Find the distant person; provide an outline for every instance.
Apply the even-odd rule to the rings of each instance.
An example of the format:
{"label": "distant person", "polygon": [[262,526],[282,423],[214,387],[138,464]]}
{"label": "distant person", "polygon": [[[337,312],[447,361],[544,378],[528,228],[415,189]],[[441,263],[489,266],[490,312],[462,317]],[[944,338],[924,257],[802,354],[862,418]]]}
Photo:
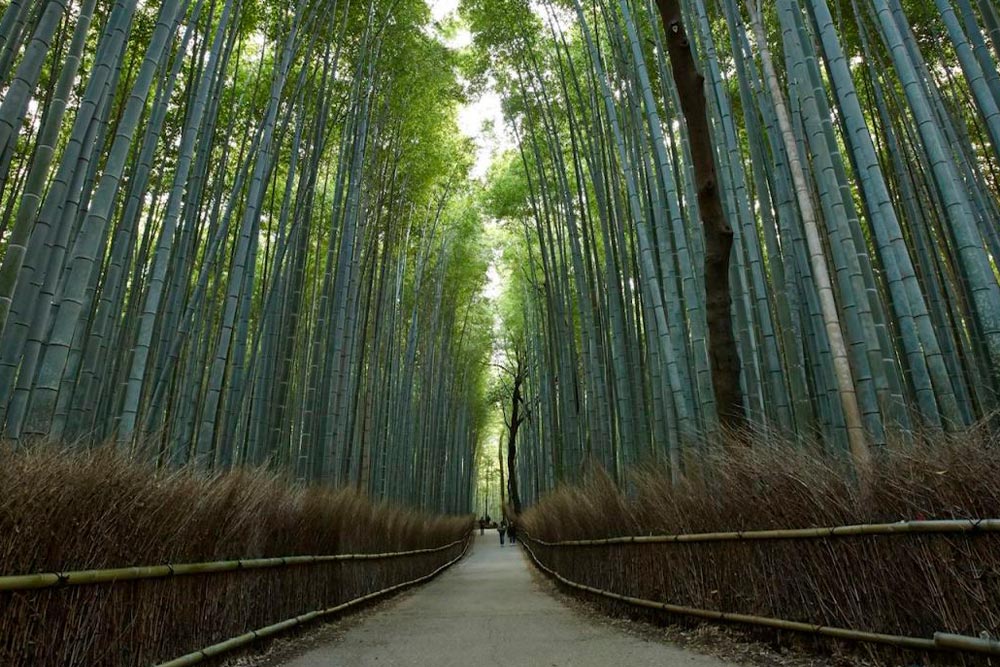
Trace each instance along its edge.
{"label": "distant person", "polygon": [[487,522],[485,516],[484,516],[479,519],[480,535],[484,535],[486,524]]}
{"label": "distant person", "polygon": [[517,533],[516,526],[515,522],[512,520],[509,524],[507,530],[507,535],[509,539],[510,544],[512,545],[516,543],[516,537]]}
{"label": "distant person", "polygon": [[504,544],[505,533],[506,533],[508,526],[506,518],[503,518],[501,522],[498,527],[498,531],[500,540],[500,545],[503,546]]}

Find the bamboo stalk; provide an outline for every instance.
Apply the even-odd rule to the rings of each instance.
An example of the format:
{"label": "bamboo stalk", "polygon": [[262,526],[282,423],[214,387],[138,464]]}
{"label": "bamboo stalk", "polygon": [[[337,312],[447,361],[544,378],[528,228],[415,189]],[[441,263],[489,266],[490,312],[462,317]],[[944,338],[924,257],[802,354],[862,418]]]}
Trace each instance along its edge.
{"label": "bamboo stalk", "polygon": [[531,537],[536,543],[550,547],[632,544],[710,542],[753,540],[799,539],[874,535],[971,533],[1000,532],[1000,519],[963,519],[951,520],[905,521],[891,523],[842,525],[842,526],[795,529],[781,529],[750,531],[713,532],[686,534],[628,536],[594,539],[547,541]]}
{"label": "bamboo stalk", "polygon": [[258,569],[353,560],[377,560],[440,552],[448,549],[465,540],[464,538],[439,547],[396,552],[294,556],[161,565],[45,573],[5,576],[0,577],[0,591],[19,591],[49,588],[64,585],[83,585],[188,575],[198,575],[240,570]]}
{"label": "bamboo stalk", "polygon": [[467,551],[471,541],[464,537],[465,545],[461,554],[428,574],[409,581],[394,585],[327,609],[314,611],[242,634],[224,641],[157,665],[154,667],[184,667],[197,664],[207,659],[233,650],[248,644],[257,639],[277,634],[291,628],[311,621],[320,617],[335,614],[367,601],[386,595],[392,592],[424,582],[434,577],[463,558]]}
{"label": "bamboo stalk", "polygon": [[[935,634],[935,639],[931,639],[869,632],[746,614],[732,613],[684,606],[627,596],[571,581],[541,563],[529,546],[522,541],[532,559],[539,568],[562,583],[571,587],[634,605],[684,615],[719,621],[728,621],[788,630],[842,639],[877,643],[921,651],[952,649],[957,650],[984,650],[981,646],[984,640],[956,635]],[[938,641],[939,636],[944,637],[946,641]],[[969,648],[973,644],[981,648]]]}
{"label": "bamboo stalk", "polygon": [[1000,655],[1000,640],[989,638],[990,637],[982,638],[939,632],[934,633],[934,641],[941,648],[945,648],[958,651],[965,651],[986,653],[996,655]]}

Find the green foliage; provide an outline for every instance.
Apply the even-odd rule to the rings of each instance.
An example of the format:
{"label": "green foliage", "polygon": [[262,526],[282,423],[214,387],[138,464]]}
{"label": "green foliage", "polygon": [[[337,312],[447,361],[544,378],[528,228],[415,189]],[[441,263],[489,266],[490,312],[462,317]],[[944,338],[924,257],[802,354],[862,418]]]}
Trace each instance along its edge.
{"label": "green foliage", "polygon": [[[855,391],[869,440],[880,445],[922,429],[951,429],[970,423],[995,403],[998,362],[992,333],[1000,302],[996,272],[983,258],[1000,249],[992,224],[1000,199],[993,164],[998,151],[991,112],[1000,93],[990,3],[913,0],[854,0],[762,3],[725,0],[719,3],[681,2],[686,31],[696,45],[711,113],[716,163],[727,219],[736,232],[731,279],[747,412],[756,428],[807,440],[819,432],[830,451],[846,450],[844,395]],[[504,94],[504,112],[518,142],[517,153],[501,157],[489,174],[483,205],[498,223],[507,288],[498,304],[501,318],[527,339],[530,399],[537,407],[518,465],[539,493],[562,480],[575,480],[586,461],[595,459],[621,481],[628,466],[644,459],[668,460],[674,478],[716,427],[705,324],[704,249],[686,136],[656,3],[579,0],[530,6],[467,2],[462,7],[477,36],[464,65],[477,82],[488,76]],[[831,350],[833,330],[842,330],[856,387],[844,387]],[[814,201],[822,237],[817,248],[806,248],[804,202]],[[784,143],[775,112],[782,96],[790,111],[793,142]],[[801,152],[805,185],[795,186],[786,146]],[[763,8],[763,44],[756,39],[749,5]],[[979,47],[957,67],[960,42],[967,37]],[[833,312],[820,312],[821,289],[836,300]],[[823,288],[816,272],[828,263],[834,284]],[[762,68],[765,44],[775,63],[773,76]],[[951,29],[946,29],[946,8],[956,12]]]}
{"label": "green foliage", "polygon": [[[0,420],[13,441],[37,434],[89,443],[112,437],[124,448],[143,441],[148,457],[166,464],[192,463],[209,468],[266,463],[304,479],[359,486],[372,494],[446,512],[468,507],[476,443],[490,416],[486,395],[493,314],[481,293],[489,260],[477,197],[466,184],[474,150],[456,128],[457,109],[465,94],[457,76],[461,56],[445,47],[430,28],[430,12],[423,0],[376,0],[372,4],[299,0],[289,3],[221,0],[192,4],[176,24],[158,27],[162,7],[116,3],[83,34],[82,62],[65,117],[57,119],[57,144],[39,182],[26,185],[23,175],[39,148],[38,126],[24,125],[1,201],[6,223],[37,191],[39,211],[27,212],[23,251],[5,255],[0,302],[11,304],[1,323]],[[66,50],[51,51],[35,99],[43,116],[53,102],[46,92],[66,65]],[[50,325],[51,314],[33,307],[40,300],[57,303],[75,290],[84,293]],[[118,135],[128,155],[120,174],[101,173]],[[120,119],[130,100],[141,101],[141,122],[125,127]],[[95,197],[103,186],[112,203],[106,216],[93,217]],[[156,29],[170,31],[163,53],[146,53]],[[136,76],[146,58],[156,73],[145,85]],[[103,21],[118,21],[120,44],[104,31]],[[78,273],[72,285],[60,279],[72,262]],[[50,329],[74,341],[61,347]],[[74,122],[85,113],[94,113],[95,122]]]}

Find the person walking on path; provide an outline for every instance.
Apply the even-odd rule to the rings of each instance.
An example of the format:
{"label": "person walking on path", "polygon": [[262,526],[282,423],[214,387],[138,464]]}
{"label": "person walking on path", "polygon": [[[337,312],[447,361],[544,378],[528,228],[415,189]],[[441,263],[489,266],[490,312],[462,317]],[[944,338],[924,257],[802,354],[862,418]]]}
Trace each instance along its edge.
{"label": "person walking on path", "polygon": [[508,526],[507,533],[508,538],[511,545],[516,544],[516,524],[512,519]]}
{"label": "person walking on path", "polygon": [[484,533],[486,525],[486,520],[485,516],[484,516],[479,519],[480,535],[484,535]]}
{"label": "person walking on path", "polygon": [[504,544],[505,533],[506,533],[508,526],[506,518],[503,518],[498,526],[498,530],[500,541],[501,546],[505,545]]}

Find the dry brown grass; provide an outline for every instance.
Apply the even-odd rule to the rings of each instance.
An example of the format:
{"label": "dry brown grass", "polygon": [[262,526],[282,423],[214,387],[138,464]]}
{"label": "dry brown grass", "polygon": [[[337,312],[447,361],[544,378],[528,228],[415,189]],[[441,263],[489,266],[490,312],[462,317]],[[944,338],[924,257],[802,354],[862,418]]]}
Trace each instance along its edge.
{"label": "dry brown grass", "polygon": [[[471,527],[470,518],[434,517],[371,502],[353,490],[297,489],[267,473],[239,471],[208,479],[188,472],[163,472],[122,458],[110,451],[74,452],[38,448],[16,453],[0,451],[0,575],[276,556],[398,551],[440,546],[465,535]],[[316,609],[326,608],[425,574],[461,553],[459,545],[439,553],[375,561],[352,561],[10,593],[0,592],[0,665],[7,667],[53,667],[75,665],[119,667],[154,664],[248,631]]]}
{"label": "dry brown grass", "polygon": [[[1000,636],[1000,534],[973,535],[906,535],[797,540],[634,545],[534,549],[541,560],[568,579],[627,595],[698,607],[871,631],[930,638],[935,631]],[[919,519],[1000,518],[1000,445],[985,427],[956,437],[936,438],[881,453],[867,496],[858,492],[843,464],[782,442],[760,442],[751,448],[730,450],[730,454],[708,453],[701,464],[689,464],[684,482],[674,487],[661,469],[651,466],[634,473],[632,493],[622,494],[602,471],[594,471],[580,487],[559,489],[529,511],[521,521],[532,536],[551,541],[639,534],[667,534],[781,528],[798,528]],[[883,661],[894,662],[898,654],[854,646]]]}

